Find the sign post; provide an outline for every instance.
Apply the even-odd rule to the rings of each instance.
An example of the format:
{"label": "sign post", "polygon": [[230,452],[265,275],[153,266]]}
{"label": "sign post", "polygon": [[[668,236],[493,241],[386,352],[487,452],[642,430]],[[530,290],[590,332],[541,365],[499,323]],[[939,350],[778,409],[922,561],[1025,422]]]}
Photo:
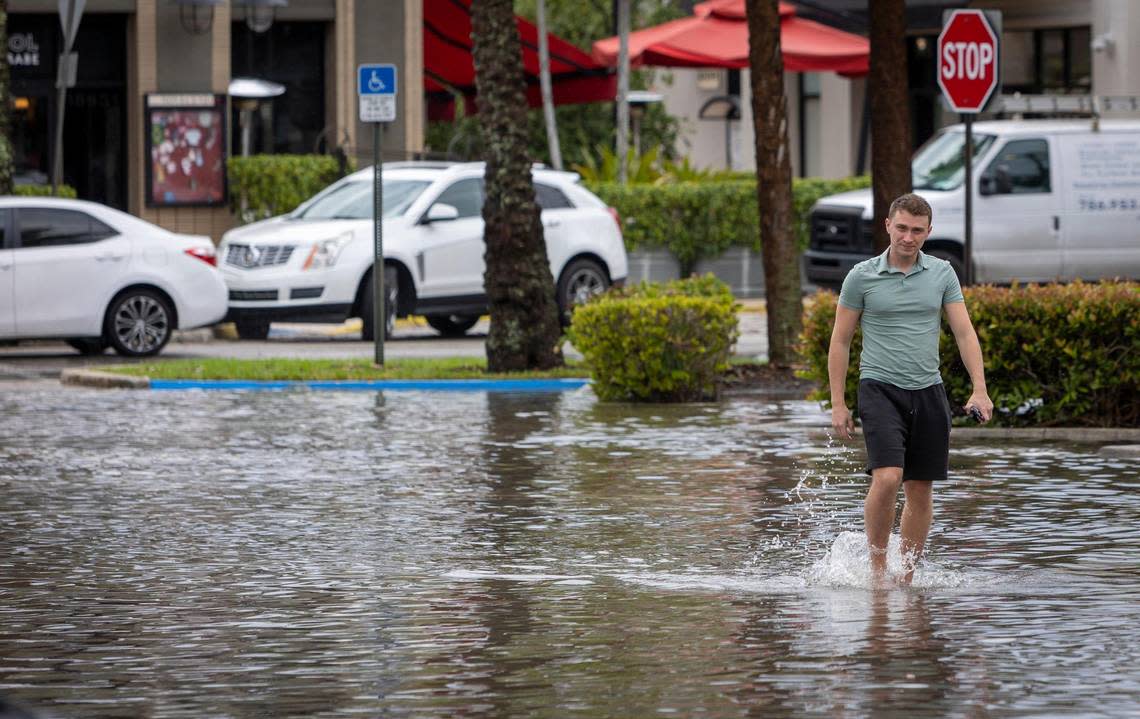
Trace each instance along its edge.
{"label": "sign post", "polygon": [[392,64],[359,65],[358,80],[359,117],[361,122],[373,123],[373,167],[374,171],[373,206],[374,239],[373,290],[372,304],[375,352],[374,363],[382,368],[384,362],[383,342],[387,327],[386,293],[385,289],[382,220],[383,197],[381,152],[382,124],[396,120],[396,105],[397,83],[396,66]]}
{"label": "sign post", "polygon": [[78,61],[77,55],[72,49],[87,0],[58,0],[61,30],[63,37],[63,45],[58,64],[56,84],[57,92],[57,110],[55,120],[54,148],[51,177],[52,194],[58,196],[59,186],[62,182],[63,164],[63,131],[67,89],[75,86]]}
{"label": "sign post", "polygon": [[971,9],[945,11],[937,46],[937,81],[943,93],[944,100],[951,110],[962,114],[965,127],[964,162],[965,178],[965,235],[964,262],[965,284],[973,284],[972,214],[974,188],[972,167],[973,157],[972,126],[975,115],[983,110],[1000,86],[1000,57],[1001,15],[999,11],[986,11]]}

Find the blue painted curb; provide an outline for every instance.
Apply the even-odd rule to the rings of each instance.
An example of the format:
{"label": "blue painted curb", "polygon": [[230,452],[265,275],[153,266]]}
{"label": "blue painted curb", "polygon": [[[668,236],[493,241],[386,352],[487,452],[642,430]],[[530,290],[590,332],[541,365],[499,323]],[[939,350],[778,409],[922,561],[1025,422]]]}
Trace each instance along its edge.
{"label": "blue painted curb", "polygon": [[590,380],[575,378],[551,379],[395,380],[346,381],[257,381],[235,380],[151,380],[150,389],[163,391],[196,389],[205,390],[250,391],[280,391],[294,389],[302,389],[322,391],[371,391],[382,390],[405,391],[472,391],[495,392],[557,392],[577,389],[588,384]]}

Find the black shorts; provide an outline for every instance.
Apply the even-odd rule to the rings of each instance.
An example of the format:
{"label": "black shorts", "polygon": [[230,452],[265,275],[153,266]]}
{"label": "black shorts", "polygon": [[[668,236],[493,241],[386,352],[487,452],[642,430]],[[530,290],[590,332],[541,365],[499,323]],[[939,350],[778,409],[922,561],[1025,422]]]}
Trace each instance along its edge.
{"label": "black shorts", "polygon": [[951,422],[951,412],[945,389],[941,383],[917,390],[908,390],[875,380],[865,379],[860,381],[858,391],[858,409],[868,454],[867,474],[880,467],[903,467],[903,480],[945,481],[948,471],[949,441]]}

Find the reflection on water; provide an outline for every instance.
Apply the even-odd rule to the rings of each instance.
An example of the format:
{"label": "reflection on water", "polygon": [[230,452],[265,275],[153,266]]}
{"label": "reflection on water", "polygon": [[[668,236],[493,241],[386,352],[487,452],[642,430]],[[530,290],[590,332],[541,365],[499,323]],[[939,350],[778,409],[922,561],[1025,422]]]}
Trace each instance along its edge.
{"label": "reflection on water", "polygon": [[596,404],[588,390],[567,394],[135,393],[38,389],[0,395],[0,694],[59,716],[648,716],[1133,716],[1140,712],[1140,562],[1140,463],[1098,456],[1083,446],[983,444],[956,447],[951,480],[938,488],[929,558],[910,589],[866,589],[861,523],[861,452],[834,445],[812,428],[819,411],[811,404],[738,400],[720,405],[634,407]]}

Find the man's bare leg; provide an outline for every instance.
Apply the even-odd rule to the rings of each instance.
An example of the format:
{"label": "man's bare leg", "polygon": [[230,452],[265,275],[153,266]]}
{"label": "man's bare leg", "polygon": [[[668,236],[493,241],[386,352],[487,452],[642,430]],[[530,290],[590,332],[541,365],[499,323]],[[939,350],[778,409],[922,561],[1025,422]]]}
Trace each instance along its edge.
{"label": "man's bare leg", "polygon": [[901,520],[901,547],[907,569],[903,582],[910,585],[916,565],[922,554],[932,521],[932,481],[909,480],[903,484],[905,502]]}
{"label": "man's bare leg", "polygon": [[864,511],[865,527],[870,552],[873,584],[880,585],[884,582],[886,570],[886,555],[889,537],[893,528],[898,490],[902,480],[902,467],[884,467],[872,469],[872,483],[866,498]]}

